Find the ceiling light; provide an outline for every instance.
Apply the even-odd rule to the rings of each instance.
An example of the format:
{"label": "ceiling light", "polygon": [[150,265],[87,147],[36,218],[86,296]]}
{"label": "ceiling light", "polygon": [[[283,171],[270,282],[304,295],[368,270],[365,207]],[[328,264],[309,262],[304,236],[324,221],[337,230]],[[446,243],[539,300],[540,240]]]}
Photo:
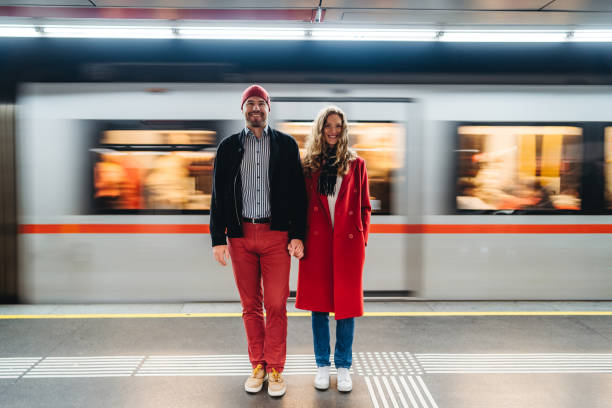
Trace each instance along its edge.
{"label": "ceiling light", "polygon": [[569,28],[564,30],[525,30],[501,29],[474,30],[449,28],[443,31],[433,28],[410,29],[406,28],[378,28],[330,27],[323,24],[315,24],[290,27],[234,26],[198,26],[171,28],[172,23],[168,21],[166,26],[129,26],[121,25],[111,26],[71,25],[60,25],[52,24],[39,26],[34,24],[30,25],[6,24],[0,25],[0,37],[32,37],[103,38],[165,39],[169,38],[192,39],[264,40],[290,40],[297,41],[304,40],[327,41],[428,41],[502,43],[515,42],[519,43],[534,42],[612,42],[612,30],[573,30]]}
{"label": "ceiling light", "polygon": [[608,42],[612,41],[612,30],[575,30],[571,38],[572,41],[591,42]]}
{"label": "ceiling light", "polygon": [[440,37],[440,41],[451,42],[562,42],[566,40],[567,36],[567,31],[538,31],[508,30],[504,31],[498,30],[448,30]]}
{"label": "ceiling light", "polygon": [[316,28],[311,31],[311,38],[315,40],[357,41],[430,41],[434,40],[437,34],[437,30],[416,30],[394,29],[354,29],[332,28]]}
{"label": "ceiling light", "polygon": [[174,34],[171,28],[167,27],[144,27],[122,26],[43,26],[44,35],[50,37],[92,38],[173,38]]}
{"label": "ceiling light", "polygon": [[5,25],[7,26],[0,26],[0,37],[34,37],[40,35],[38,31],[32,26]]}
{"label": "ceiling light", "polygon": [[179,38],[192,39],[227,39],[250,40],[299,40],[304,39],[304,28],[290,28],[254,27],[186,27],[178,29]]}

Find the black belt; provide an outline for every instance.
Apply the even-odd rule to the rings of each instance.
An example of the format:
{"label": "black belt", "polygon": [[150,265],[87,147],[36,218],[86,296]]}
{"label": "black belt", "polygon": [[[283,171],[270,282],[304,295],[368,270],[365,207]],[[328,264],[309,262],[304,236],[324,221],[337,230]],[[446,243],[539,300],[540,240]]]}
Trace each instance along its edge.
{"label": "black belt", "polygon": [[270,223],[270,218],[252,218],[242,217],[242,220],[247,223],[258,224],[265,224]]}

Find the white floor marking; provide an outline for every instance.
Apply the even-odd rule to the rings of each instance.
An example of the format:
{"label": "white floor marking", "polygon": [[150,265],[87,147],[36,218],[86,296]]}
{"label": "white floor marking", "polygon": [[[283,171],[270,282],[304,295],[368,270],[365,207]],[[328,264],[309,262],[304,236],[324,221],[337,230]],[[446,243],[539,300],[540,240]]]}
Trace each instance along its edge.
{"label": "white floor marking", "polygon": [[489,369],[483,370],[463,370],[428,370],[427,373],[432,374],[564,374],[562,373],[581,374],[589,373],[592,374],[601,374],[612,373],[612,370],[578,370],[574,369],[565,371],[557,370],[493,370]]}
{"label": "white floor marking", "polygon": [[16,379],[20,377],[25,373],[39,361],[43,358],[41,357],[32,357],[28,358],[16,357],[11,358],[0,358],[0,378],[9,379]]}
{"label": "white floor marking", "polygon": [[[411,354],[407,352],[353,353],[355,371],[364,376],[374,408],[439,408],[420,374],[451,373],[612,373],[612,354],[596,353],[471,354],[444,353],[430,354]],[[40,357],[20,357],[0,358],[0,379],[11,379],[26,378],[30,379],[55,378],[185,376],[246,376],[252,369],[247,355],[162,355],[158,356],[118,356]],[[317,372],[313,354],[287,355],[284,375],[311,375]],[[337,370],[332,366],[330,372],[335,375]],[[417,375],[404,377],[404,373]]]}
{"label": "white floor marking", "polygon": [[391,377],[391,380],[399,397],[403,407],[406,408],[408,408],[408,406],[407,402],[404,397],[403,393],[402,393],[398,383],[395,377]]}
{"label": "white floor marking", "polygon": [[395,398],[393,390],[391,388],[387,379],[387,377],[382,377],[382,379],[390,399],[394,407],[395,408],[399,408],[399,406],[396,399]]}
{"label": "white floor marking", "polygon": [[417,354],[417,358],[426,373],[554,373],[612,373],[612,354],[570,353],[534,353],[532,354]]}
{"label": "white floor marking", "polygon": [[22,378],[81,377],[103,377],[132,376],[145,356],[99,356],[97,357],[49,357],[40,361],[25,374]]}
{"label": "white floor marking", "polygon": [[374,408],[379,408],[378,402],[375,395],[373,388],[371,384],[370,378],[366,376],[365,379],[366,385],[372,401],[374,406]]}
{"label": "white floor marking", "polygon": [[612,354],[608,353],[417,353],[416,356],[430,356],[453,357],[451,356],[460,357],[468,356],[475,357],[486,357],[486,358],[494,356],[501,357],[530,356],[542,356],[551,357],[566,356],[568,357],[573,356],[577,357],[586,356],[609,357],[612,356]]}
{"label": "white floor marking", "polygon": [[[198,356],[148,356],[135,375],[138,376],[157,376],[180,375],[209,376],[220,375],[248,375],[252,369],[247,355],[242,355],[220,356],[216,355],[210,356],[200,355]],[[317,369],[314,355],[288,355],[283,374],[288,375],[315,374]],[[337,373],[336,369],[332,366],[329,372],[333,375]]]}
{"label": "white floor marking", "polygon": [[400,377],[400,381],[402,384],[409,398],[413,408],[418,408],[418,406],[413,394],[409,386],[405,380],[404,377]]}
{"label": "white floor marking", "polygon": [[417,379],[426,395],[432,407],[433,408],[438,408],[438,407],[429,390],[427,386],[420,376],[417,376]]}
{"label": "white floor marking", "polygon": [[414,390],[417,397],[421,403],[423,407],[427,407],[427,404],[418,386],[415,382],[411,375],[410,377],[409,375],[408,379],[411,384],[412,385]]}
{"label": "white floor marking", "polygon": [[378,377],[373,377],[375,384],[379,394],[384,407],[387,408],[389,408],[386,398],[384,394],[381,386]]}
{"label": "white floor marking", "polygon": [[79,378],[88,377],[86,378],[95,377],[130,377],[132,374],[100,374],[92,373],[87,375],[77,374],[64,374],[42,375],[27,375],[26,377],[31,379],[44,378]]}
{"label": "white floor marking", "polygon": [[[574,353],[520,354],[417,354],[413,356],[406,352],[388,353],[354,353],[355,370],[360,375],[377,376],[448,373],[612,373],[612,354]],[[31,377],[35,374],[73,374],[93,372],[123,374],[132,370],[134,375],[235,375],[247,375],[252,369],[247,355],[163,355],[161,356],[90,356],[68,357],[22,357],[0,358],[0,376],[7,378]],[[287,355],[285,375],[316,374],[316,365],[313,354]],[[336,369],[332,366],[330,372],[335,375]],[[402,361],[394,360],[399,355]]]}
{"label": "white floor marking", "polygon": [[45,358],[52,360],[114,360],[135,359],[139,359],[143,357],[142,355],[99,355],[95,356],[49,356]]}

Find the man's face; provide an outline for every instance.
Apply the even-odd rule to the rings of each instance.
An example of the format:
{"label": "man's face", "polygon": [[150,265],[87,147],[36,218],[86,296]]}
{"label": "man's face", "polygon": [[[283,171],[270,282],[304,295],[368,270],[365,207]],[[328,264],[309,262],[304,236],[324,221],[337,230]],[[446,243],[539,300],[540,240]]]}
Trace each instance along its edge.
{"label": "man's face", "polygon": [[252,127],[265,127],[267,123],[268,106],[264,99],[256,96],[248,98],[244,103],[242,108],[247,126]]}

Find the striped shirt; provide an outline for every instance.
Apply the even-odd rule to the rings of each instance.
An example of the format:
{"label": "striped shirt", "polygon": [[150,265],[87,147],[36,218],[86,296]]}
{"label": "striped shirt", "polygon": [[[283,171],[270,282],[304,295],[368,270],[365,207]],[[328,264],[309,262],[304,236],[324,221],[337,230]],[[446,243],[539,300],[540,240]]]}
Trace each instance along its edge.
{"label": "striped shirt", "polygon": [[247,126],[243,131],[244,141],[244,153],[241,165],[242,190],[243,204],[242,216],[249,218],[267,218],[271,216],[269,174],[270,146],[270,131],[268,126],[266,126],[259,140]]}

